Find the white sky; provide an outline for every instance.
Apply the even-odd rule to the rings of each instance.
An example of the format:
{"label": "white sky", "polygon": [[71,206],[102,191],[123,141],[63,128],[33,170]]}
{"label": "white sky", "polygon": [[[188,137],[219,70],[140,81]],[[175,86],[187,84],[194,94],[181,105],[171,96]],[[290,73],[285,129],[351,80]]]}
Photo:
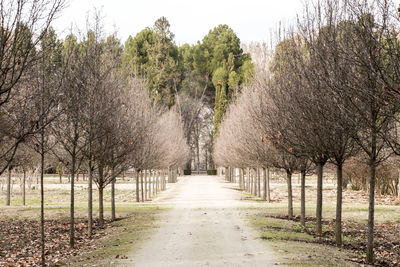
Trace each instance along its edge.
{"label": "white sky", "polygon": [[96,8],[102,10],[106,33],[112,33],[115,27],[122,42],[125,42],[129,35],[135,36],[140,31],[146,27],[152,27],[157,18],[165,16],[171,24],[171,30],[175,35],[175,40],[178,45],[189,43],[193,44],[200,40],[213,28],[221,24],[226,24],[232,28],[242,42],[247,43],[254,41],[267,41],[271,29],[275,29],[280,21],[288,22],[294,20],[295,16],[301,9],[301,0],[195,0],[122,0],[70,0],[69,5],[60,15],[53,25],[63,38],[68,32],[72,25],[82,30],[85,30],[87,12]]}

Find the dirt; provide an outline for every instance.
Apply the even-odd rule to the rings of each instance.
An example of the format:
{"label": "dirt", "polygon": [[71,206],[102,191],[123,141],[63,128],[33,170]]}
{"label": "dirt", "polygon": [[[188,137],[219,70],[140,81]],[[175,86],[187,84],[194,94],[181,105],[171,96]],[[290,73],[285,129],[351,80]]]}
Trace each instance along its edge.
{"label": "dirt", "polygon": [[240,201],[241,193],[236,190],[230,189],[231,185],[224,182],[221,178],[210,176],[191,176],[180,178],[179,182],[168,190],[160,195],[153,203],[172,206],[172,209],[165,213],[162,218],[162,223],[157,232],[144,242],[141,248],[127,255],[127,259],[120,262],[120,266],[166,266],[271,266],[279,264],[271,247],[257,237],[256,233],[248,227],[240,215],[240,208],[244,204]]}

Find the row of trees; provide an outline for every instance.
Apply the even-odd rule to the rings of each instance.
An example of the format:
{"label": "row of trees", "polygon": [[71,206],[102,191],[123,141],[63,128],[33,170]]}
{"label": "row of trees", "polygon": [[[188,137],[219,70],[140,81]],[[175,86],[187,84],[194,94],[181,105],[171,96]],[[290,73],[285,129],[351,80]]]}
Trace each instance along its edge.
{"label": "row of trees", "polygon": [[288,188],[289,217],[292,217],[291,198],[291,173],[301,172],[302,179],[301,216],[304,224],[304,178],[306,173],[315,168],[317,175],[317,232],[322,235],[322,187],[323,167],[329,161],[337,166],[336,244],[340,246],[342,242],[342,200],[343,166],[348,159],[356,157],[366,162],[369,167],[369,212],[368,223],[367,262],[373,263],[374,209],[376,174],[376,167],[391,155],[399,153],[398,124],[400,102],[398,89],[400,84],[399,68],[400,42],[398,37],[399,21],[397,10],[392,2],[384,0],[358,1],[325,0],[306,5],[303,14],[298,16],[297,23],[293,27],[279,30],[277,36],[278,40],[268,69],[258,73],[252,85],[244,89],[244,93],[232,105],[221,127],[216,146],[215,157],[218,163],[223,166],[248,167],[275,167],[285,170],[287,174]]}
{"label": "row of trees", "polygon": [[[28,165],[34,162],[27,162],[26,155],[38,154],[39,158],[40,172],[42,261],[45,266],[44,236],[44,170],[56,162],[65,167],[71,178],[70,225],[70,245],[74,247],[74,184],[77,172],[83,169],[88,173],[88,231],[91,236],[93,224],[92,184],[97,184],[99,195],[99,222],[101,226],[104,222],[103,201],[103,189],[111,183],[112,197],[112,218],[115,219],[115,178],[128,169],[134,169],[137,174],[137,201],[139,196],[139,177],[143,170],[170,170],[170,175],[174,175],[175,169],[188,161],[188,149],[185,141],[181,118],[175,108],[167,109],[154,101],[148,95],[145,81],[135,72],[123,67],[122,60],[123,48],[115,35],[105,36],[97,13],[92,24],[88,23],[88,29],[85,34],[70,34],[63,40],[59,40],[54,30],[48,25],[63,5],[63,1],[2,1],[0,32],[1,57],[0,118],[1,125],[0,140],[0,174],[19,165]],[[165,175],[161,176],[161,188],[165,188]],[[144,191],[142,178],[142,197]]]}

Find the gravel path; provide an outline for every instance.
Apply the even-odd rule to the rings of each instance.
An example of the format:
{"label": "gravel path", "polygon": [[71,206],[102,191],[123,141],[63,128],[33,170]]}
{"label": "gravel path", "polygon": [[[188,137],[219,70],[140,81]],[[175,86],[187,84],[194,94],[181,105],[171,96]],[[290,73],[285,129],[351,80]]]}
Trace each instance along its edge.
{"label": "gravel path", "polygon": [[220,178],[213,176],[191,176],[180,178],[179,182],[161,195],[155,202],[172,204],[172,209],[164,214],[159,230],[147,240],[139,250],[128,256],[128,260],[122,263],[122,266],[153,267],[183,266],[187,267],[196,266],[273,266],[276,261],[272,249],[256,237],[255,233],[250,229],[239,215],[241,205],[240,194],[237,190],[233,190],[231,185],[225,182]]}

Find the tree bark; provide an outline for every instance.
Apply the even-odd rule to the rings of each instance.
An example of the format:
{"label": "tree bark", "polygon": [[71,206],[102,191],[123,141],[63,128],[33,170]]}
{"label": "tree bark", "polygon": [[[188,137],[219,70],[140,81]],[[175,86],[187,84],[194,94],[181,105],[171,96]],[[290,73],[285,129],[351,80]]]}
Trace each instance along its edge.
{"label": "tree bark", "polygon": [[266,168],[263,168],[263,200],[266,200],[267,198],[267,179]]}
{"label": "tree bark", "polygon": [[253,195],[256,196],[257,196],[257,171],[254,167],[253,172]]}
{"label": "tree bark", "polygon": [[103,189],[104,191],[103,185],[100,185],[99,183],[99,189],[98,187],[99,193],[99,225],[101,228],[104,224],[104,215],[103,198]]}
{"label": "tree bark", "polygon": [[254,184],[253,181],[252,169],[249,169],[249,182],[250,186],[249,191],[252,195],[254,190],[253,189],[254,186],[252,185]]}
{"label": "tree bark", "polygon": [[23,176],[22,191],[22,203],[24,207],[26,204],[26,171],[24,168],[23,172]]}
{"label": "tree bark", "polygon": [[317,228],[317,234],[320,236],[322,236],[322,206],[323,196],[322,192],[323,182],[323,165],[325,164],[319,163],[317,165],[317,203],[316,212]]}
{"label": "tree bark", "polygon": [[148,182],[147,177],[148,171],[144,170],[144,200],[147,201],[148,199]]}
{"label": "tree bark", "polygon": [[336,215],[336,226],[335,230],[336,240],[336,245],[340,247],[341,245],[342,247],[342,189],[343,179],[342,164],[338,164],[337,167],[337,194]]}
{"label": "tree bark", "polygon": [[377,140],[376,142],[377,136],[376,130],[374,127],[371,132],[371,149],[369,167],[370,167],[369,196],[369,204],[368,227],[368,232],[367,253],[366,262],[369,264],[373,264],[374,260],[374,254],[373,250],[374,244],[374,215],[375,193],[375,187],[376,169],[377,147],[376,149]]}
{"label": "tree bark", "polygon": [[156,183],[156,187],[155,191],[157,195],[159,191],[159,183],[160,177],[160,173],[158,170],[155,174]]}
{"label": "tree bark", "polygon": [[143,171],[141,171],[140,179],[141,181],[141,199],[143,203],[145,199],[144,196],[144,187],[143,189],[144,185],[143,176]]}
{"label": "tree bark", "polygon": [[239,170],[239,188],[242,189],[243,189],[243,170],[241,167]]}
{"label": "tree bark", "polygon": [[305,226],[305,218],[306,214],[305,207],[306,203],[305,202],[305,184],[306,172],[307,171],[303,170],[301,172],[301,219],[300,217],[301,225],[304,226]]}
{"label": "tree bark", "polygon": [[40,151],[41,158],[40,177],[40,186],[41,206],[40,216],[41,236],[41,265],[43,266],[47,265],[45,263],[45,233],[44,228],[45,224],[44,213],[44,162],[45,158],[44,141],[44,132],[43,128],[41,132]]}
{"label": "tree bark", "polygon": [[7,190],[6,205],[9,206],[10,206],[11,194],[11,183],[12,169],[11,164],[8,168],[7,185]]}
{"label": "tree bark", "polygon": [[135,187],[136,191],[136,202],[140,202],[140,200],[139,193],[140,195],[139,188],[139,170],[136,170],[136,189]]}
{"label": "tree bark", "polygon": [[154,171],[150,171],[150,175],[151,187],[151,196],[152,198],[155,194],[155,173]]}
{"label": "tree bark", "polygon": [[266,168],[267,174],[267,182],[266,180],[267,184],[267,201],[270,202],[271,202],[270,187],[270,171],[268,167]]}
{"label": "tree bark", "polygon": [[288,215],[289,219],[292,219],[293,217],[293,205],[292,188],[292,173],[289,171],[287,171],[287,177],[288,195]]}
{"label": "tree bark", "polygon": [[369,188],[370,192],[369,197],[369,206],[368,227],[368,235],[367,252],[367,256],[366,260],[368,264],[373,264],[374,260],[374,254],[373,250],[374,244],[374,205],[375,199],[374,201],[375,191],[375,175],[376,171],[375,160],[371,160],[370,167],[370,175]]}
{"label": "tree bark", "polygon": [[88,166],[88,172],[89,170],[88,177],[89,175],[88,180],[88,233],[89,237],[92,236],[93,228],[93,170],[92,163],[91,159],[89,159]]}
{"label": "tree bark", "polygon": [[247,170],[247,189],[246,191],[250,193],[251,193],[251,179],[250,168],[245,169]]}
{"label": "tree bark", "polygon": [[261,173],[260,168],[257,168],[257,178],[258,186],[257,184],[258,190],[257,194],[259,198],[260,196],[261,198]]}
{"label": "tree bark", "polygon": [[116,180],[114,168],[113,166],[111,172],[112,177],[111,184],[111,221],[114,221],[116,219],[115,202],[115,180]]}
{"label": "tree bark", "polygon": [[[71,181],[71,189],[70,212],[70,246],[73,247],[74,247],[74,204],[74,190],[75,170],[76,160],[75,156],[72,156],[72,162]],[[74,145],[73,151],[73,155],[75,155],[75,147]]]}

